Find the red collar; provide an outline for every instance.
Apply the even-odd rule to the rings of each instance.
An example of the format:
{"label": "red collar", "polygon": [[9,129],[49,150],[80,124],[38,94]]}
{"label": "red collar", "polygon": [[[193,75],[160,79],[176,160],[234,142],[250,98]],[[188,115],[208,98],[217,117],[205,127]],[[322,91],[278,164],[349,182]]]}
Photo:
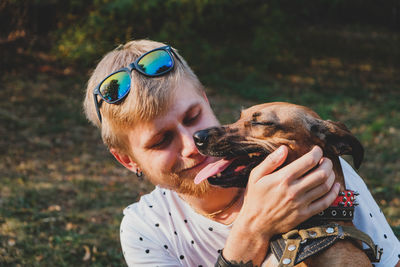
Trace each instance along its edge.
{"label": "red collar", "polygon": [[339,192],[339,193],[337,197],[334,202],[329,206],[331,207],[352,207],[358,205],[355,201],[356,196],[359,195],[357,192],[350,190],[346,190]]}
{"label": "red collar", "polygon": [[340,192],[334,202],[325,210],[313,216],[302,224],[307,225],[318,225],[322,220],[323,222],[330,221],[352,221],[354,216],[354,207],[359,204],[355,201],[356,196],[359,195],[357,192],[350,190],[345,190]]}

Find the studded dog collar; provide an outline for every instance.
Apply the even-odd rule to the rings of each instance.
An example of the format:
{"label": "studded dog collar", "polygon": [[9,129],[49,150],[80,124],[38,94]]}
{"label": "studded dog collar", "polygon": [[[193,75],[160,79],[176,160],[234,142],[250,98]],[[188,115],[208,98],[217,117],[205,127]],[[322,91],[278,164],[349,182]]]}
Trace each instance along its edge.
{"label": "studded dog collar", "polygon": [[345,190],[340,192],[334,202],[325,210],[315,215],[305,222],[305,224],[309,224],[316,225],[314,221],[349,221],[353,220],[354,214],[354,207],[358,205],[355,197],[359,195],[357,192],[350,190]]}

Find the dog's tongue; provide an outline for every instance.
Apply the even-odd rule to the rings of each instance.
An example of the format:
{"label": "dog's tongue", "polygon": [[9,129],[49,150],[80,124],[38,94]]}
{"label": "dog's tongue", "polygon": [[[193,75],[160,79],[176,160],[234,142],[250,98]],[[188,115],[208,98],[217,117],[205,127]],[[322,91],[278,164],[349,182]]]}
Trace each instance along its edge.
{"label": "dog's tongue", "polygon": [[232,163],[233,159],[230,160],[222,159],[214,163],[211,163],[202,169],[196,176],[193,183],[198,184],[204,180],[223,171],[224,170]]}

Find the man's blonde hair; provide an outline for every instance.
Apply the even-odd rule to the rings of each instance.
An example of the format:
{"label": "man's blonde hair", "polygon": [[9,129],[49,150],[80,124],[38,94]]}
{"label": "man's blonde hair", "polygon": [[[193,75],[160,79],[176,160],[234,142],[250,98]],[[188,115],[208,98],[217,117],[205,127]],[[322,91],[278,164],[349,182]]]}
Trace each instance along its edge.
{"label": "man's blonde hair", "polygon": [[[109,148],[113,148],[123,153],[129,153],[126,134],[125,130],[139,122],[152,120],[157,116],[162,115],[166,112],[170,104],[176,88],[184,79],[189,80],[200,93],[204,90],[197,77],[181,56],[174,50],[175,53],[178,58],[174,58],[175,64],[174,70],[165,75],[158,77],[147,77],[133,70],[131,74],[131,88],[129,94],[120,103],[114,104],[108,104],[103,101],[99,109],[102,117],[102,123],[99,121],[94,103],[93,92],[96,86],[106,77],[113,72],[127,66],[145,53],[153,49],[165,46],[163,43],[147,40],[134,40],[118,47],[104,56],[93,72],[88,82],[84,104],[84,109],[87,119],[100,129],[103,141]],[[101,101],[99,95],[97,100]]]}

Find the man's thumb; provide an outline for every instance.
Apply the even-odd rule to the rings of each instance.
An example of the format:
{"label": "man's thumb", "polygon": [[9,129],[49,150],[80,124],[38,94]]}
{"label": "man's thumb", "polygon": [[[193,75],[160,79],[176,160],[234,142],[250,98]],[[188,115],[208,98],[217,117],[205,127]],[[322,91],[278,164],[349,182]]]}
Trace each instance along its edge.
{"label": "man's thumb", "polygon": [[281,146],[270,154],[257,166],[253,169],[251,173],[250,178],[254,183],[261,179],[264,176],[271,173],[277,168],[285,161],[288,154],[288,150],[287,146],[283,145],[281,145]]}

